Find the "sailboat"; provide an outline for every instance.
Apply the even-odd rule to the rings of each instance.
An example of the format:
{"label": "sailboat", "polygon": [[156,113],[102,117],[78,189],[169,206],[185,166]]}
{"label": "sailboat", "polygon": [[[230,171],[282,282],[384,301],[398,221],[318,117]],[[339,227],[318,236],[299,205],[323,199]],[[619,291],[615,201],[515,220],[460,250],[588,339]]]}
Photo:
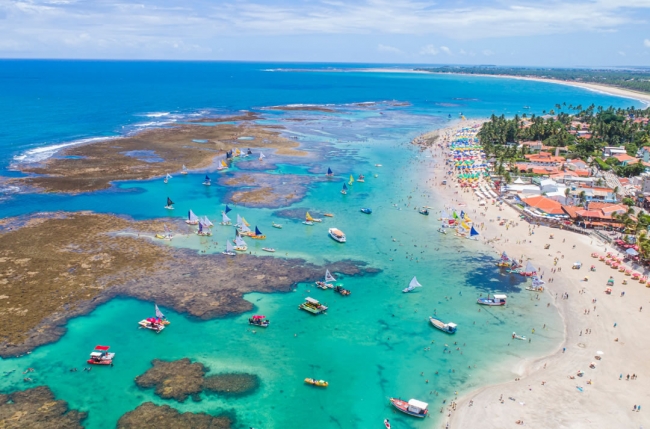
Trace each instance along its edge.
{"label": "sailboat", "polygon": [[469,239],[476,240],[478,240],[478,235],[480,235],[472,225],[470,232],[470,234]]}
{"label": "sailboat", "polygon": [[242,220],[242,224],[248,227],[250,227],[250,224],[245,220],[246,219],[242,217],[241,220]]}
{"label": "sailboat", "polygon": [[265,156],[264,154],[260,152],[259,161],[264,161],[262,160],[266,157]]}
{"label": "sailboat", "polygon": [[170,323],[166,318],[164,314],[160,311],[159,307],[155,304],[155,311],[156,317],[162,320],[164,325],[169,325]]}
{"label": "sailboat", "polygon": [[222,212],[222,220],[221,225],[222,225],[226,226],[231,225],[231,220],[226,214],[226,212]]}
{"label": "sailboat", "polygon": [[225,160],[222,159],[219,164],[217,168],[218,170],[222,170],[228,168],[228,165]]}
{"label": "sailboat", "polygon": [[254,234],[248,226],[245,225],[247,224],[242,224],[241,228],[239,230],[240,235],[245,236],[250,236],[254,235]]}
{"label": "sailboat", "polygon": [[188,173],[187,169],[185,165],[182,165],[182,169],[180,173],[180,174],[185,175],[189,174]]}
{"label": "sailboat", "polygon": [[347,192],[348,189],[345,183],[344,182],[341,192],[344,196],[345,194],[346,196]]}
{"label": "sailboat", "polygon": [[322,219],[313,218],[309,213],[308,211],[306,214],[306,221],[313,222],[318,222],[318,223],[322,222]]}
{"label": "sailboat", "polygon": [[235,245],[234,250],[239,251],[247,251],[247,245],[244,241],[240,236],[237,236],[234,240]]}
{"label": "sailboat", "polygon": [[208,227],[212,227],[213,225],[213,223],[206,217],[208,216],[204,216],[202,220],[204,226]]}
{"label": "sailboat", "polygon": [[255,233],[251,235],[250,234],[250,238],[255,239],[259,239],[261,240],[266,239],[266,236],[259,230],[257,226],[255,228]]}
{"label": "sailboat", "polygon": [[409,285],[407,288],[403,289],[403,293],[407,293],[414,290],[415,288],[423,286],[417,281],[415,275],[409,284]]}
{"label": "sailboat", "polygon": [[532,279],[532,285],[527,287],[526,286],[526,290],[538,292],[542,292],[544,289],[543,284],[544,286],[545,282],[537,277],[538,276],[533,276]]}
{"label": "sailboat", "polygon": [[351,174],[349,180],[348,185],[352,186],[354,182],[354,179],[352,175]]}
{"label": "sailboat", "polygon": [[236,254],[234,247],[229,240],[226,243],[226,250],[223,252],[222,252],[224,255],[235,256]]}
{"label": "sailboat", "polygon": [[169,210],[173,210],[174,209],[173,205],[174,203],[168,196],[167,199],[167,204],[164,208]]}
{"label": "sailboat", "polygon": [[252,155],[252,151],[249,147],[247,150],[247,155]]}
{"label": "sailboat", "polygon": [[326,270],[324,281],[317,281],[315,282],[318,288],[324,289],[333,288],[333,287],[334,286],[329,283],[336,281],[336,280],[329,271],[330,270]]}
{"label": "sailboat", "polygon": [[528,261],[524,270],[524,271],[521,272],[522,275],[527,276],[533,276],[537,274],[537,270],[530,261]]}
{"label": "sailboat", "polygon": [[168,228],[166,224],[164,224],[164,230],[165,230],[164,234],[161,234],[159,233],[155,235],[155,238],[160,239],[164,239],[171,240],[173,237],[171,230]]}
{"label": "sailboat", "polygon": [[190,225],[197,225],[199,222],[199,218],[195,215],[191,209],[188,212],[188,219],[184,222]]}
{"label": "sailboat", "polygon": [[228,205],[227,203],[224,211],[226,214],[232,210]]}
{"label": "sailboat", "polygon": [[237,220],[235,226],[237,228],[241,228],[241,227],[243,224],[242,218],[238,213],[237,218]]}
{"label": "sailboat", "polygon": [[197,232],[197,235],[202,236],[212,236],[212,233],[206,225],[200,220],[199,221],[198,226],[200,227],[199,228]]}
{"label": "sailboat", "polygon": [[167,173],[165,179],[164,178],[164,183],[167,184],[169,179],[173,178],[172,177],[169,173]]}
{"label": "sailboat", "polygon": [[333,170],[332,172],[331,168],[328,167],[327,174],[325,174],[329,177],[333,177]]}
{"label": "sailboat", "polygon": [[206,175],[203,183],[202,184],[206,186],[210,186],[211,184],[211,179]]}

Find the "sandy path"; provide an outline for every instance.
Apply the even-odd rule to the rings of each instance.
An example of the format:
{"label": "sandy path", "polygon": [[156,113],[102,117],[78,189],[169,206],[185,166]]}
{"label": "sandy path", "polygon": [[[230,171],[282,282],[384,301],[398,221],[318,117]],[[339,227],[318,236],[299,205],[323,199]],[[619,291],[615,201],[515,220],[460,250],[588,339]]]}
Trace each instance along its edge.
{"label": "sandy path", "polygon": [[[500,211],[498,207],[490,205],[485,209],[479,208],[477,198],[471,191],[464,192],[450,181],[447,187],[440,185],[445,170],[441,150],[431,150],[438,162],[431,181],[445,203],[455,205],[466,203],[464,209],[477,223],[486,222],[481,238],[495,250],[495,261],[504,249],[511,256],[529,258],[537,268],[541,266],[544,280],[554,279],[545,290],[555,298],[555,303],[565,322],[565,340],[552,355],[523,363],[512,369],[512,381],[480,389],[459,398],[448,422],[449,428],[498,428],[519,427],[516,420],[523,420],[524,426],[538,428],[635,428],[650,426],[650,391],[646,384],[650,374],[650,340],[642,328],[650,323],[650,290],[590,256],[592,252],[604,253],[606,245],[590,237],[563,230],[535,227],[529,236],[529,224],[523,220],[509,229],[489,220],[497,217],[518,220],[518,212],[507,206]],[[605,294],[606,282],[611,275],[615,280],[614,292],[610,295]],[[570,265],[579,260],[585,264],[581,270],[572,270]],[[643,412],[633,412],[633,405],[642,405]],[[595,360],[596,351],[603,351],[602,360]],[[584,376],[571,379],[579,370],[584,371]],[[627,374],[639,376],[637,380],[626,380]],[[552,264],[555,256],[560,258],[556,267]],[[595,370],[588,367],[591,362],[597,362]],[[596,265],[596,272],[588,272],[591,265]],[[552,273],[551,268],[561,268],[561,272]],[[586,274],[590,277],[588,282],[581,281]],[[552,245],[547,251],[543,248],[546,243]],[[569,299],[561,298],[567,292]],[[443,137],[449,130],[442,130]],[[626,279],[629,285],[621,285]],[[548,239],[552,232],[554,239]]]}

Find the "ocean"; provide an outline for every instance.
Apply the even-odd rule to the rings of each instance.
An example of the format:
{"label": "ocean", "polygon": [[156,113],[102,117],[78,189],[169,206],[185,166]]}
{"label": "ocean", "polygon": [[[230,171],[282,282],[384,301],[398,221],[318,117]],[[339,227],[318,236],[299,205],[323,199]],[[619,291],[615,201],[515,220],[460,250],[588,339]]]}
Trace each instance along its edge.
{"label": "ocean", "polygon": [[[267,153],[268,172],[321,177],[329,166],[336,174],[331,181],[314,181],[304,199],[287,208],[333,212],[336,216],[312,227],[279,214],[277,209],[232,208],[268,236],[266,242],[248,241],[251,252],[261,255],[263,245],[277,248],[276,257],[291,256],[327,266],[329,260],[356,259],[383,270],[375,276],[338,278],[353,293],[347,298],[305,283],[284,294],[248,294],[255,309],[250,313],[202,322],[163,308],[172,323],[160,336],[137,329],[137,321],[152,314],[153,303],[117,298],[85,316],[71,320],[62,339],[20,358],[0,360],[0,372],[17,371],[0,379],[0,390],[4,392],[45,384],[73,408],[88,412],[86,428],[112,427],[121,415],[148,400],[183,411],[235,414],[238,427],[273,428],[378,428],[386,417],[399,428],[437,428],[445,421],[440,409],[456,396],[476,387],[509,379],[520,360],[552,352],[562,341],[563,326],[547,295],[526,292],[523,278],[502,273],[494,265],[497,256],[484,245],[439,234],[437,216],[422,216],[413,208],[428,205],[440,211],[442,204],[426,181],[435,160],[408,143],[418,134],[467,118],[537,113],[553,109],[556,103],[627,106],[641,103],[575,88],[546,83],[478,77],[400,73],[369,73],[350,70],[370,65],[188,62],[42,61],[0,61],[0,175],[17,176],[13,164],[52,156],[54,147],[92,139],[118,136],[191,118],[285,104],[327,104],[334,112],[261,112],[263,124],[279,124],[310,148],[326,147],[324,161],[285,160]],[[31,194],[8,188],[0,198],[0,218],[57,210],[90,210],[147,219],[170,215],[162,206],[167,195],[178,195],[175,216],[182,217],[189,209],[216,222],[226,202],[224,188],[201,186],[206,170],[174,177],[167,186],[161,179],[120,183],[110,190],[73,196]],[[214,372],[249,372],[260,376],[261,387],[248,397],[203,396],[201,402],[163,400],[134,384],[133,378],[147,370],[152,359],[172,360],[184,357],[202,362]],[[234,229],[216,225],[210,241],[195,236],[175,238],[170,245],[210,252],[220,252]],[[387,397],[417,398],[430,403],[431,417],[420,421],[393,412]],[[83,367],[88,353],[96,344],[109,344],[116,353],[115,367],[71,372],[70,367]],[[506,308],[477,309],[476,298],[487,293],[504,292],[510,297]],[[307,295],[329,304],[328,315],[315,317],[296,309]],[[449,337],[428,325],[428,316],[435,315],[459,325],[458,333]],[[252,314],[264,314],[272,321],[268,330],[250,329],[247,320]],[[338,192],[349,175],[365,174],[366,183],[355,183],[345,197]],[[349,242],[340,245],[327,237],[327,229],[333,225],[346,232]],[[323,378],[331,383],[326,390],[304,385],[305,377]],[[401,293],[414,275],[423,286],[411,294]],[[532,342],[511,342],[512,331],[532,336]],[[22,370],[32,366],[34,384],[23,383]],[[371,216],[359,212],[361,206],[373,208]],[[284,224],[282,231],[271,227],[272,221]]]}

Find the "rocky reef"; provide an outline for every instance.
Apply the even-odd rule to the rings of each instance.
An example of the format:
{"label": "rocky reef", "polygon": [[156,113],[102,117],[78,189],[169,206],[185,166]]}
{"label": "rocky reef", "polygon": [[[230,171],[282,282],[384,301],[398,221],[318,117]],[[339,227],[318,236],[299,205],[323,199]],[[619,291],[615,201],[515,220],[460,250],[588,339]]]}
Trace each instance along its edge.
{"label": "rocky reef", "polygon": [[117,424],[117,429],[140,429],[144,428],[167,429],[231,429],[233,421],[229,416],[214,416],[204,413],[194,413],[188,412],[182,413],[166,405],[159,406],[147,401],[135,409],[125,414],[120,418]]}
{"label": "rocky reef", "polygon": [[46,385],[8,394],[0,394],[0,428],[7,429],[50,428],[83,429],[81,422],[87,417],[86,413],[69,409],[66,401],[56,400],[51,390]]}

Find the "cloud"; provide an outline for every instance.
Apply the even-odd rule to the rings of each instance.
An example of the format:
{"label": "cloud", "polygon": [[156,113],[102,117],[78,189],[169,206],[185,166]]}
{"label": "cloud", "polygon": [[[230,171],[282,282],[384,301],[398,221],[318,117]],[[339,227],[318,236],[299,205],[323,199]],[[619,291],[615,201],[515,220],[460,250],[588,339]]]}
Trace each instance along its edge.
{"label": "cloud", "polygon": [[627,56],[625,55],[627,54],[623,51],[618,51],[618,54],[623,57]]}
{"label": "cloud", "polygon": [[650,39],[645,39],[644,42],[644,46],[646,47],[650,47]]}
{"label": "cloud", "polygon": [[421,48],[420,52],[420,55],[431,55],[436,56],[439,52],[439,51],[434,45],[430,44],[425,46]]}
{"label": "cloud", "polygon": [[461,55],[465,55],[467,54],[465,50],[464,49],[460,49],[459,54]]}
{"label": "cloud", "polygon": [[450,48],[449,48],[445,46],[441,46],[440,49],[443,53],[444,52],[449,55],[452,55]]}
{"label": "cloud", "polygon": [[403,52],[399,49],[395,47],[387,45],[379,44],[377,48],[378,52],[386,52],[391,53],[402,54]]}
{"label": "cloud", "polygon": [[492,50],[486,49],[487,50],[483,50],[482,53],[485,56],[490,56],[494,55],[494,52]]}

